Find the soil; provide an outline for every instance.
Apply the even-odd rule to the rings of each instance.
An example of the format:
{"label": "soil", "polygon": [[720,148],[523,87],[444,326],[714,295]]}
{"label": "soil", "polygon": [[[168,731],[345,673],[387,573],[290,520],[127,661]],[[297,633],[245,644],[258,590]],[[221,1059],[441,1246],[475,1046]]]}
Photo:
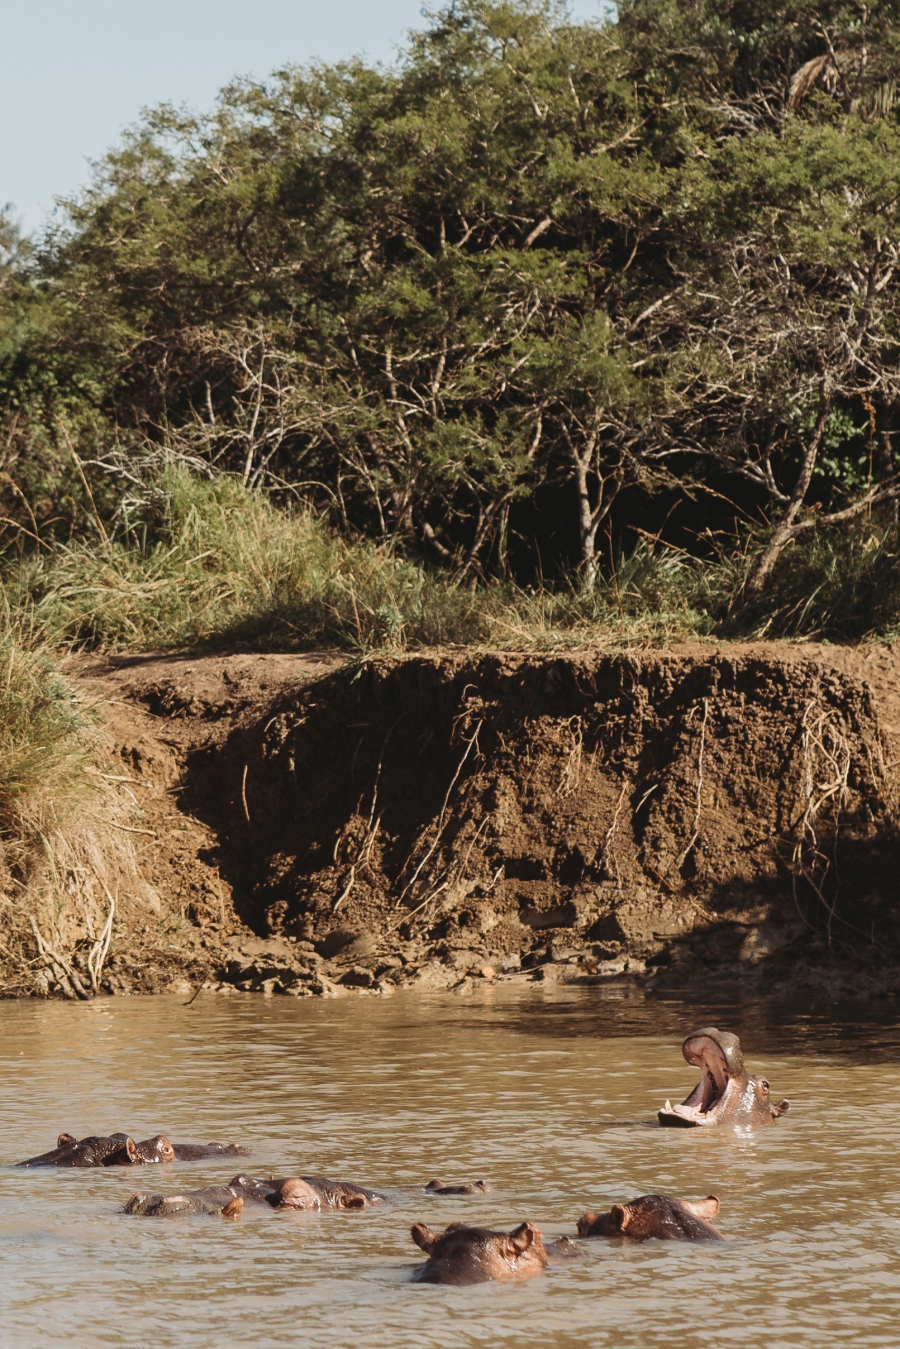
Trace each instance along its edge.
{"label": "soil", "polygon": [[594,982],[631,976],[652,985],[864,995],[900,991],[900,909],[897,904],[897,767],[900,762],[900,647],[766,644],[685,646],[615,655],[590,649],[554,656],[456,652],[350,662],[336,654],[192,656],[162,654],[92,663],[81,672],[105,702],[123,784],[132,796],[150,908],[141,927],[117,933],[106,976],[108,993],[205,988],[306,996],[388,991],[405,986],[467,990],[483,979]]}

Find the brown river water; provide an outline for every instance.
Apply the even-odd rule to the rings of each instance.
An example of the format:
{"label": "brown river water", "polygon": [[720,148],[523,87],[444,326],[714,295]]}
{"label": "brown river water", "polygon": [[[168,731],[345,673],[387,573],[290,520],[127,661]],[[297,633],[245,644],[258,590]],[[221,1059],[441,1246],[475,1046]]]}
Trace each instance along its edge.
{"label": "brown river water", "polygon": [[[7,1349],[54,1345],[195,1349],[224,1345],[373,1346],[667,1346],[897,1346],[900,1342],[900,1016],[893,1005],[820,1011],[647,998],[623,988],[534,991],[505,986],[464,998],[415,994],[330,1001],[202,995],[188,1008],[180,998],[112,999],[80,1004],[0,1003],[0,1343]],[[720,1228],[734,1239],[722,1246],[587,1241],[584,1259],[531,1279],[462,1289],[409,1283],[420,1255],[408,1237],[412,1221],[439,1227],[456,1220],[508,1229],[529,1218],[549,1237],[573,1232],[579,1214],[648,1192],[721,1197]],[[668,1097],[682,1099],[696,1078],[679,1053],[685,1033],[707,1023],[740,1033],[750,1070],[766,1069],[774,1096],[792,1099],[791,1115],[762,1131],[658,1129],[654,1111]],[[386,1188],[394,1202],[364,1213],[276,1213],[248,1205],[236,1223],[209,1217],[153,1219],[124,1216],[120,1206],[136,1188],[174,1192],[229,1178],[241,1168],[256,1174],[321,1174]],[[81,1135],[125,1129],[140,1139],[165,1130],[177,1141],[240,1141],[254,1148],[255,1158],[100,1171],[17,1171],[7,1164],[52,1146],[61,1129]],[[446,1200],[403,1191],[437,1176],[446,1181],[484,1178],[496,1186],[494,1193]]]}

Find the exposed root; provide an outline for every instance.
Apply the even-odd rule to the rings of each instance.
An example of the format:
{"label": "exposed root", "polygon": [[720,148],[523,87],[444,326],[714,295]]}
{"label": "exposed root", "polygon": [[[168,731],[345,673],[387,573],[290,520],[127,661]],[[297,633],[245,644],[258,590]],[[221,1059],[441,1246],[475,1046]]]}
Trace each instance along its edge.
{"label": "exposed root", "polygon": [[[425,866],[436,850],[448,818],[447,809],[451,795],[473,746],[477,741],[478,735],[483,723],[480,719],[471,736],[466,742],[466,747],[452,778],[442,803],[432,843],[416,868],[410,880],[404,888],[394,906],[398,909],[417,881]],[[403,871],[409,863],[410,858],[404,866]],[[423,906],[419,904],[416,911]]]}
{"label": "exposed root", "polygon": [[[836,902],[839,885],[834,859],[827,856],[820,846],[817,825],[825,806],[831,802],[830,834],[837,839],[841,808],[847,804],[852,754],[847,738],[833,713],[818,709],[814,698],[805,707],[801,725],[801,737],[803,810],[795,828],[795,840],[791,855],[793,894],[797,913],[806,926],[816,932],[818,928],[803,911],[797,890],[797,878],[805,880],[825,912],[825,936],[830,947],[832,939],[832,927],[835,920],[862,936],[867,936],[836,913]],[[826,894],[826,885],[830,872],[835,874],[835,897],[830,901]]]}
{"label": "exposed root", "polygon": [[598,856],[598,863],[601,869],[610,879],[614,879],[618,890],[622,889],[622,883],[614,843],[619,820],[626,797],[629,784],[626,783],[622,786],[611,824],[605,836],[603,845]]}
{"label": "exposed root", "polygon": [[[384,748],[377,767],[373,788],[371,805],[365,831],[358,847],[356,855],[347,872],[344,887],[331,906],[334,914],[351,893],[356,880],[357,870],[368,864],[373,844],[380,825],[381,816],[375,817],[378,793],[378,786],[382,769]],[[341,840],[335,845],[335,860],[338,860],[337,855]]]}
{"label": "exposed root", "polygon": [[564,771],[556,791],[556,795],[564,798],[570,796],[577,788],[580,782],[583,750],[583,723],[580,714],[569,719],[568,728],[572,738],[572,747],[566,759]]}
{"label": "exposed root", "polygon": [[674,871],[679,872],[697,841],[701,817],[703,786],[704,782],[703,767],[706,728],[709,708],[709,698],[703,698],[703,716],[701,725],[700,742],[698,757],[696,803],[691,835],[675,863]]}

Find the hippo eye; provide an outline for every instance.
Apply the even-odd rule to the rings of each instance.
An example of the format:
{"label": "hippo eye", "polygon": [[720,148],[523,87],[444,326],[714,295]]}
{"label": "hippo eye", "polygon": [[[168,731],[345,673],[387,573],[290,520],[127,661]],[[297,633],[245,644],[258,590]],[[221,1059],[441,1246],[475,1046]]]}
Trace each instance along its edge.
{"label": "hippo eye", "polygon": [[767,1092],[770,1090],[770,1084],[767,1080],[763,1079],[760,1084],[762,1089]]}

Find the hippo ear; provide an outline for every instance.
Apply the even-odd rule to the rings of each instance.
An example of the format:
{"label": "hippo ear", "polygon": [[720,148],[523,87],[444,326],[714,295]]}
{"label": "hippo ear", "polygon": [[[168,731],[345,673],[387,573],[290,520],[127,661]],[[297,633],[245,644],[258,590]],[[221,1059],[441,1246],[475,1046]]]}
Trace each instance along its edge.
{"label": "hippo ear", "polygon": [[72,1135],[66,1132],[62,1132],[58,1137],[57,1142],[57,1148],[61,1148],[76,1145],[77,1139]]}
{"label": "hippo ear", "polygon": [[598,1218],[596,1212],[591,1211],[584,1214],[577,1222],[577,1231],[579,1236],[584,1237],[591,1235]]}
{"label": "hippo ear", "polygon": [[223,1207],[220,1212],[222,1217],[233,1219],[237,1217],[241,1212],[244,1206],[244,1201],[242,1197],[236,1197]]}
{"label": "hippo ear", "polygon": [[367,1206],[367,1200],[365,1196],[360,1194],[351,1195],[341,1194],[339,1206],[343,1209],[365,1209]]}
{"label": "hippo ear", "polygon": [[790,1108],[790,1101],[785,1099],[780,1102],[772,1108],[773,1117],[779,1117],[789,1112]]}
{"label": "hippo ear", "polygon": [[432,1254],[438,1241],[438,1234],[433,1231],[422,1223],[417,1223],[412,1226],[411,1233],[412,1238],[416,1245],[428,1255]]}
{"label": "hippo ear", "polygon": [[706,1221],[713,1220],[718,1214],[721,1205],[718,1197],[711,1195],[704,1200],[693,1202],[684,1201],[684,1207],[697,1218]]}
{"label": "hippo ear", "polygon": [[509,1241],[516,1255],[521,1255],[534,1243],[536,1238],[540,1239],[540,1234],[537,1228],[530,1222],[524,1222],[509,1235]]}
{"label": "hippo ear", "polygon": [[128,1161],[134,1163],[137,1158],[137,1149],[133,1139],[129,1135],[125,1141],[124,1148]]}
{"label": "hippo ear", "polygon": [[611,1206],[609,1215],[611,1224],[614,1230],[619,1231],[624,1231],[627,1227],[630,1221],[631,1215],[629,1207],[626,1205],[615,1204]]}

